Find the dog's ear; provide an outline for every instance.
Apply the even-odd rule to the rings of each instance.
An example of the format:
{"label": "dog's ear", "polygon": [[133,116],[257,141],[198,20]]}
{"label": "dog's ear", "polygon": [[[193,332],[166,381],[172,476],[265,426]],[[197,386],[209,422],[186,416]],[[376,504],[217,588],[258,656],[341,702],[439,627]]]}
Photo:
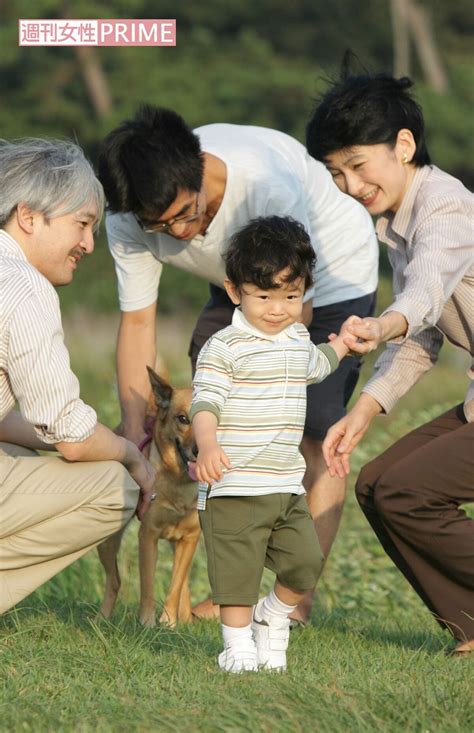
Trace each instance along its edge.
{"label": "dog's ear", "polygon": [[173,392],[173,388],[150,367],[147,366],[150,381],[154,397],[158,408],[166,411],[170,405]]}

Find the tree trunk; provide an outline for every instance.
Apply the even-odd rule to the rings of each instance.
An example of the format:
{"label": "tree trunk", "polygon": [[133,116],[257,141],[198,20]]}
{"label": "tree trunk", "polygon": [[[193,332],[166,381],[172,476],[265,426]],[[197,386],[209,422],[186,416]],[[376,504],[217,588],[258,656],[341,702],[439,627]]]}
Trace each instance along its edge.
{"label": "tree trunk", "polygon": [[393,68],[395,77],[410,76],[410,36],[408,22],[408,13],[407,0],[390,0],[391,15],[392,21],[392,31],[394,54]]}
{"label": "tree trunk", "polygon": [[[97,117],[101,119],[110,113],[112,109],[112,99],[107,80],[95,48],[87,46],[72,46],[77,59],[80,71],[92,106]],[[68,0],[64,0],[61,4],[61,17],[65,19],[70,19],[72,11],[72,3]]]}
{"label": "tree trunk", "polygon": [[111,112],[112,108],[112,101],[107,80],[95,49],[87,46],[74,46],[79,65],[89,97],[95,112],[98,118],[103,118]]}
{"label": "tree trunk", "polygon": [[442,94],[447,92],[449,85],[448,79],[434,40],[430,17],[426,10],[412,0],[402,0],[407,3],[408,13],[408,18],[423,72],[427,81],[438,93]]}

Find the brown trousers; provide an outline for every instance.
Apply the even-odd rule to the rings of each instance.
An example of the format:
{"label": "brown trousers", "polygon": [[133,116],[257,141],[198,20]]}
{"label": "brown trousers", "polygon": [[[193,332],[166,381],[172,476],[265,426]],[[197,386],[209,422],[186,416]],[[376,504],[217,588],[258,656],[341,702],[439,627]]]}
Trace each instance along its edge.
{"label": "brown trousers", "polygon": [[361,507],[384,549],[441,625],[450,629],[456,639],[462,641],[474,639],[474,523],[459,506],[474,501],[474,423],[467,423],[460,405],[408,434],[377,458],[361,470],[356,487],[356,494]]}

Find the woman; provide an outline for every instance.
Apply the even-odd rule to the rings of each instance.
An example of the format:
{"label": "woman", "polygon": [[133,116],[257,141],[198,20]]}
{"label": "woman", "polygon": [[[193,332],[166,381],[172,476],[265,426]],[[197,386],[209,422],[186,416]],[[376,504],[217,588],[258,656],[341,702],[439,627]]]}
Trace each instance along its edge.
{"label": "woman", "polygon": [[[349,456],[377,414],[387,413],[423,374],[435,364],[444,335],[457,346],[473,354],[474,292],[474,198],[461,182],[431,164],[425,142],[422,110],[408,93],[412,81],[379,75],[349,77],[332,87],[317,106],[307,129],[307,147],[311,155],[325,163],[341,190],[357,199],[373,215],[378,215],[377,232],[379,240],[386,243],[393,272],[394,301],[379,318],[362,318],[352,328],[358,343],[350,345],[361,354],[375,349],[383,342],[390,341],[375,366],[375,372],[352,410],[329,430],[323,448],[330,472],[342,476],[349,472]],[[406,436],[363,469],[355,486],[359,503],[384,548],[441,625],[449,628],[457,641],[456,654],[470,653],[474,648],[474,522],[458,507],[474,499],[474,385],[472,381],[465,402]]]}

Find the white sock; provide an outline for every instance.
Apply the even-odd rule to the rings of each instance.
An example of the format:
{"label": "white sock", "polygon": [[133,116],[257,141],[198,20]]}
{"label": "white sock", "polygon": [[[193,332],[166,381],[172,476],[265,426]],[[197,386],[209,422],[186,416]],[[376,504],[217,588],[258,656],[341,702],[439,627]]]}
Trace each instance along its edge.
{"label": "white sock", "polygon": [[296,605],[288,605],[281,601],[273,590],[263,599],[263,602],[260,608],[260,612],[262,617],[261,619],[270,623],[272,618],[281,621],[286,620],[291,612],[295,610]]}
{"label": "white sock", "polygon": [[251,624],[244,627],[232,627],[221,624],[224,647],[223,651],[218,656],[218,664],[219,668],[227,672],[239,673],[246,671],[251,671],[256,672],[258,668],[257,647],[252,632]]}
{"label": "white sock", "polygon": [[223,640],[225,645],[231,645],[233,642],[242,640],[246,638],[252,639],[252,633],[251,624],[243,627],[233,627],[222,624],[221,625]]}

